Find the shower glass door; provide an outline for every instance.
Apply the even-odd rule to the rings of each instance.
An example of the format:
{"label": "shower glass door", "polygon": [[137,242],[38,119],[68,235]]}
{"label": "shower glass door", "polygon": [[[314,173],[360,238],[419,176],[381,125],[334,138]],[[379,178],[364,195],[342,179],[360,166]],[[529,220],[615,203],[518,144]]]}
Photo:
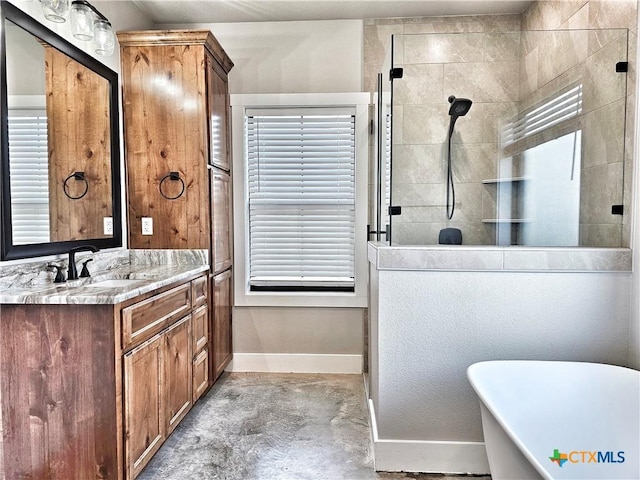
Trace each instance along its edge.
{"label": "shower glass door", "polygon": [[[623,189],[625,175],[630,173],[630,162],[625,163],[625,146],[633,144],[632,131],[624,133],[633,116],[633,101],[627,93],[628,30],[624,29],[588,30],[439,33],[393,35],[389,51],[390,69],[383,68],[383,79],[388,71],[402,69],[402,79],[397,76],[390,82],[390,199],[393,210],[400,214],[389,217],[393,245],[436,245],[443,229],[459,229],[464,245],[506,245],[612,247],[628,246],[629,218],[630,191]],[[455,209],[451,220],[447,214],[447,166],[450,153],[453,182],[448,197],[455,195]],[[450,114],[450,96],[472,100],[472,105],[461,115]]]}

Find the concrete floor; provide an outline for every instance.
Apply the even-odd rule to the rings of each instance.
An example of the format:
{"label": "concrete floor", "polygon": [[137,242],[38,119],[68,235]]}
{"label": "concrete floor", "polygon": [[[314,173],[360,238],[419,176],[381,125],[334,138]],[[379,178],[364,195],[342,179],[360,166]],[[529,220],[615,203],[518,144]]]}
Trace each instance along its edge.
{"label": "concrete floor", "polygon": [[[189,480],[208,479],[231,480],[339,480],[402,479],[441,480],[466,478],[430,474],[380,473],[374,471],[369,429],[362,375],[244,374],[234,373],[223,375],[207,395],[200,400],[139,476],[138,480]],[[490,480],[490,477],[470,477],[476,480]]]}

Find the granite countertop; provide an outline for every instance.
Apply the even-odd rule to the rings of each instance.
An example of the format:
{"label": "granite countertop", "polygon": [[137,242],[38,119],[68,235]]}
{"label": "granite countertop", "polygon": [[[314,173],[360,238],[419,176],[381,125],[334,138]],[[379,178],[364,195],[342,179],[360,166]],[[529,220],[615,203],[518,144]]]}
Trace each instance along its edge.
{"label": "granite countertop", "polygon": [[[11,287],[0,290],[0,304],[117,304],[179,281],[187,279],[200,273],[208,271],[208,265],[189,264],[185,265],[169,264],[171,265],[127,265],[111,270],[106,273],[58,284],[51,283],[46,285]],[[105,281],[104,285],[98,285]]]}

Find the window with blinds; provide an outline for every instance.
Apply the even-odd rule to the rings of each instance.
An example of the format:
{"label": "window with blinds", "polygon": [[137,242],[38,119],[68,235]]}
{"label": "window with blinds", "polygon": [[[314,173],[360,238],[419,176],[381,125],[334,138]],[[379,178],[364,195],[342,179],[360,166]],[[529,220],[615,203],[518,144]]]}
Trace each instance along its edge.
{"label": "window with blinds", "polygon": [[578,117],[582,114],[583,94],[583,85],[579,84],[556,96],[548,100],[536,107],[522,113],[504,126],[502,133],[502,141],[504,145],[509,145],[534,135],[568,120]]}
{"label": "window with blinds", "polygon": [[49,232],[48,151],[47,140],[47,123],[46,110],[30,110],[10,109],[8,116],[8,134],[10,169],[12,223],[13,243],[18,244],[45,243],[50,241]]}
{"label": "window with blinds", "polygon": [[315,290],[354,291],[355,275],[355,113],[346,109],[305,108],[293,110],[247,110],[245,116],[245,147],[248,177],[249,229],[249,282],[251,290],[283,291]]}

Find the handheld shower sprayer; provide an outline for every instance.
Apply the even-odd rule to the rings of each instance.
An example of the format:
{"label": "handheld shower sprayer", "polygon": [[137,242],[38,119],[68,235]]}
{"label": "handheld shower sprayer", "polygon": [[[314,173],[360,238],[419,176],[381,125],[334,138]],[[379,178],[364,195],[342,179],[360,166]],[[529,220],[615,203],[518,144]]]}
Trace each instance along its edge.
{"label": "handheld shower sprayer", "polygon": [[455,191],[452,173],[451,162],[451,141],[455,123],[459,117],[464,116],[468,113],[473,102],[469,99],[465,98],[457,98],[452,95],[448,97],[448,101],[451,105],[449,109],[450,121],[448,136],[448,144],[447,153],[448,157],[447,168],[447,202],[446,206],[448,219],[452,219],[455,208]]}

